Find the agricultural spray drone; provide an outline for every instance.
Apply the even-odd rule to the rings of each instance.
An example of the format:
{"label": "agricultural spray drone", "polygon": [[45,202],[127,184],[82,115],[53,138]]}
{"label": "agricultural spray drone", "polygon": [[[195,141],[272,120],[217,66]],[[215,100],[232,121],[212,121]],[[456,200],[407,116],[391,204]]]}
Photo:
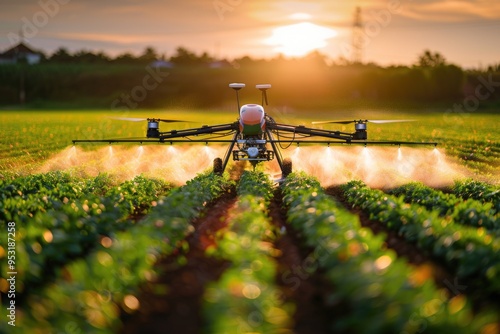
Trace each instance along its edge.
{"label": "agricultural spray drone", "polygon": [[375,141],[367,141],[367,123],[382,123],[405,122],[410,120],[364,120],[313,122],[313,124],[325,124],[329,123],[344,124],[354,124],[354,132],[350,133],[313,128],[300,125],[279,124],[264,110],[263,105],[268,104],[267,91],[272,86],[268,84],[255,85],[262,92],[262,104],[246,104],[240,107],[239,90],[246,86],[242,83],[232,83],[228,86],[235,90],[239,114],[239,118],[233,123],[214,125],[204,125],[200,127],[180,130],[160,132],[160,123],[182,122],[178,120],[153,118],[117,118],[122,120],[137,121],[147,121],[147,133],[145,139],[114,139],[92,140],[73,140],[73,143],[96,142],[117,143],[178,143],[182,142],[195,143],[224,143],[229,145],[223,159],[219,158],[214,159],[214,173],[223,174],[231,155],[234,161],[248,161],[254,166],[259,163],[276,159],[284,177],[292,172],[292,164],[290,159],[283,159],[280,149],[285,149],[294,144],[300,145],[301,143],[314,144],[360,144],[365,146],[369,144],[380,145],[438,145],[434,142]]}

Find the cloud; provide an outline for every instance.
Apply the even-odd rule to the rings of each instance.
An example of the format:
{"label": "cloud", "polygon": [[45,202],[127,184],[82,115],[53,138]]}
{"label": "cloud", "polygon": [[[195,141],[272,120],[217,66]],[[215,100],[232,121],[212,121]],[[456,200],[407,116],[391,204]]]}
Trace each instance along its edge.
{"label": "cloud", "polygon": [[470,1],[456,0],[431,0],[427,1],[421,1],[418,3],[411,3],[403,4],[403,10],[401,14],[404,16],[419,20],[431,21],[460,22],[475,19],[486,19],[491,20],[496,19],[500,19],[500,2],[481,0]]}
{"label": "cloud", "polygon": [[[360,5],[364,21],[373,20],[373,13],[387,8],[392,0],[369,0],[345,1],[317,0],[313,1],[295,0],[131,0],[67,0],[67,4],[61,5],[57,14],[51,17],[48,23],[39,29],[39,33],[28,41],[35,46],[50,53],[60,46],[65,46],[72,50],[105,50],[113,55],[125,52],[139,53],[147,46],[153,46],[161,53],[172,54],[177,46],[182,45],[196,52],[213,51],[215,45],[220,45],[221,56],[230,57],[248,54],[254,56],[270,56],[272,50],[264,44],[265,39],[270,37],[274,28],[302,22],[307,22],[339,31],[339,37],[330,44],[335,44],[342,38],[349,43],[355,7]],[[367,49],[375,47],[377,43],[383,43],[386,36],[392,37],[384,42],[389,48],[408,41],[407,34],[416,33],[420,39],[415,48],[424,49],[438,40],[435,35],[444,28],[448,34],[456,33],[452,39],[463,45],[468,41],[477,42],[476,52],[481,47],[489,47],[488,57],[493,58],[492,43],[486,44],[464,33],[465,28],[480,26],[482,35],[493,35],[498,28],[495,24],[500,24],[500,1],[488,0],[400,0],[401,12],[393,15],[391,23],[375,38]],[[10,46],[11,42],[6,36],[18,33],[26,19],[31,20],[36,13],[42,10],[41,3],[54,3],[62,0],[15,0],[2,2],[0,14],[0,51]],[[216,3],[229,5],[222,12],[215,7]],[[329,55],[336,55],[338,48],[332,47]],[[397,29],[397,34],[390,34]]]}
{"label": "cloud", "polygon": [[70,40],[86,41],[101,42],[105,42],[117,44],[125,44],[123,45],[138,43],[143,42],[146,40],[154,40],[151,35],[129,35],[119,34],[97,33],[67,33],[63,32],[61,33],[56,33],[51,35],[52,37],[61,39]]}
{"label": "cloud", "polygon": [[308,15],[313,23],[332,24],[348,21],[350,24],[354,7],[352,3],[336,1],[335,2],[326,0],[313,2],[297,1],[282,0],[273,2],[265,1],[253,1],[249,6],[249,17],[257,22],[265,23],[270,22],[276,24],[291,24],[290,20],[293,15],[298,13]]}

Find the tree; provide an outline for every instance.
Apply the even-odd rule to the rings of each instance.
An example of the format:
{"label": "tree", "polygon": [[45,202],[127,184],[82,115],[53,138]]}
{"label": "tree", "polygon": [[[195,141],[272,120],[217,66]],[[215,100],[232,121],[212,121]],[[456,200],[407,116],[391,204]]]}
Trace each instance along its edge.
{"label": "tree", "polygon": [[487,69],[488,72],[500,72],[500,63],[497,64],[489,65]]}
{"label": "tree", "polygon": [[147,46],[143,53],[139,58],[139,60],[146,62],[151,62],[156,60],[159,59],[159,56],[155,49],[153,47],[149,46],[148,48]]}
{"label": "tree", "polygon": [[201,63],[205,63],[207,64],[213,62],[215,59],[208,54],[207,52],[203,52],[203,53],[198,59]]}
{"label": "tree", "polygon": [[66,48],[61,47],[53,53],[49,60],[52,62],[71,62],[73,61],[73,57],[68,51]]}
{"label": "tree", "polygon": [[423,54],[419,56],[417,64],[417,66],[424,67],[436,67],[444,65],[446,65],[446,61],[444,57],[444,56],[437,52],[433,53],[429,50],[425,50]]}
{"label": "tree", "polygon": [[174,63],[181,65],[207,64],[214,60],[209,54],[205,52],[200,56],[198,56],[193,52],[184,47],[178,47],[175,54],[169,59]]}
{"label": "tree", "polygon": [[130,53],[126,52],[117,56],[116,57],[113,61],[114,62],[122,64],[132,64],[137,62],[137,58],[135,57]]}
{"label": "tree", "polygon": [[433,89],[436,99],[451,99],[458,98],[462,97],[463,91],[464,79],[464,75],[463,70],[459,67],[455,65],[443,65],[432,68],[431,73],[431,80],[433,85]]}
{"label": "tree", "polygon": [[76,52],[73,56],[73,61],[80,63],[105,63],[109,61],[109,57],[105,54],[102,52],[94,53],[90,51],[86,51],[82,50],[83,51]]}
{"label": "tree", "polygon": [[312,64],[315,64],[321,66],[327,66],[327,61],[328,57],[317,50],[314,50],[303,57],[303,60]]}
{"label": "tree", "polygon": [[256,60],[253,59],[249,56],[245,56],[238,58],[234,59],[233,63],[236,64],[237,64],[238,67],[243,66],[249,66],[253,64],[255,64]]}

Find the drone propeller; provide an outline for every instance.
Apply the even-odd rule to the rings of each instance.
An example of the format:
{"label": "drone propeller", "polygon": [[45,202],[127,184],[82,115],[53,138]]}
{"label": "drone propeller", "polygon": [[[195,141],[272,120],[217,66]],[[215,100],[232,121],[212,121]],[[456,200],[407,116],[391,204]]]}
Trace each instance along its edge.
{"label": "drone propeller", "polygon": [[312,122],[312,124],[334,124],[332,123],[339,124],[348,124],[356,122],[354,121],[314,121],[316,122]]}
{"label": "drone propeller", "polygon": [[116,120],[130,121],[132,122],[151,121],[164,122],[168,123],[181,122],[188,122],[190,121],[182,120],[165,119],[147,118],[138,118],[120,117],[109,117]]}
{"label": "drone propeller", "polygon": [[147,119],[151,121],[156,121],[168,123],[183,122],[190,122],[186,120],[181,120],[165,119],[158,119],[152,118],[154,119]]}
{"label": "drone propeller", "polygon": [[407,122],[413,122],[416,120],[369,120],[367,121],[372,123],[379,124],[390,123]]}
{"label": "drone propeller", "polygon": [[142,118],[137,118],[121,117],[109,117],[109,118],[117,120],[127,121],[134,122],[139,122],[147,120],[148,119]]}
{"label": "drone propeller", "polygon": [[320,121],[312,122],[312,124],[334,124],[332,123],[339,124],[343,124],[360,123],[364,123],[369,122],[379,124],[389,123],[406,122],[412,122],[416,120],[354,120],[352,121]]}

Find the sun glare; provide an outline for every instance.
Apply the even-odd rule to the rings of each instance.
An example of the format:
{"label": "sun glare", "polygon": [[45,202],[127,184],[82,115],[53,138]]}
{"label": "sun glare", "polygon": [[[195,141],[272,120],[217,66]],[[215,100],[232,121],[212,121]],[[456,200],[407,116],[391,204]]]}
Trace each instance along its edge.
{"label": "sun glare", "polygon": [[307,20],[311,19],[311,15],[306,13],[295,13],[291,15],[290,18],[294,20]]}
{"label": "sun glare", "polygon": [[321,48],[327,46],[327,40],[336,36],[337,32],[333,29],[324,27],[308,22],[303,22],[279,27],[274,29],[270,38],[266,40],[266,43],[273,46],[275,51],[291,57],[299,56],[303,56],[313,51]]}

